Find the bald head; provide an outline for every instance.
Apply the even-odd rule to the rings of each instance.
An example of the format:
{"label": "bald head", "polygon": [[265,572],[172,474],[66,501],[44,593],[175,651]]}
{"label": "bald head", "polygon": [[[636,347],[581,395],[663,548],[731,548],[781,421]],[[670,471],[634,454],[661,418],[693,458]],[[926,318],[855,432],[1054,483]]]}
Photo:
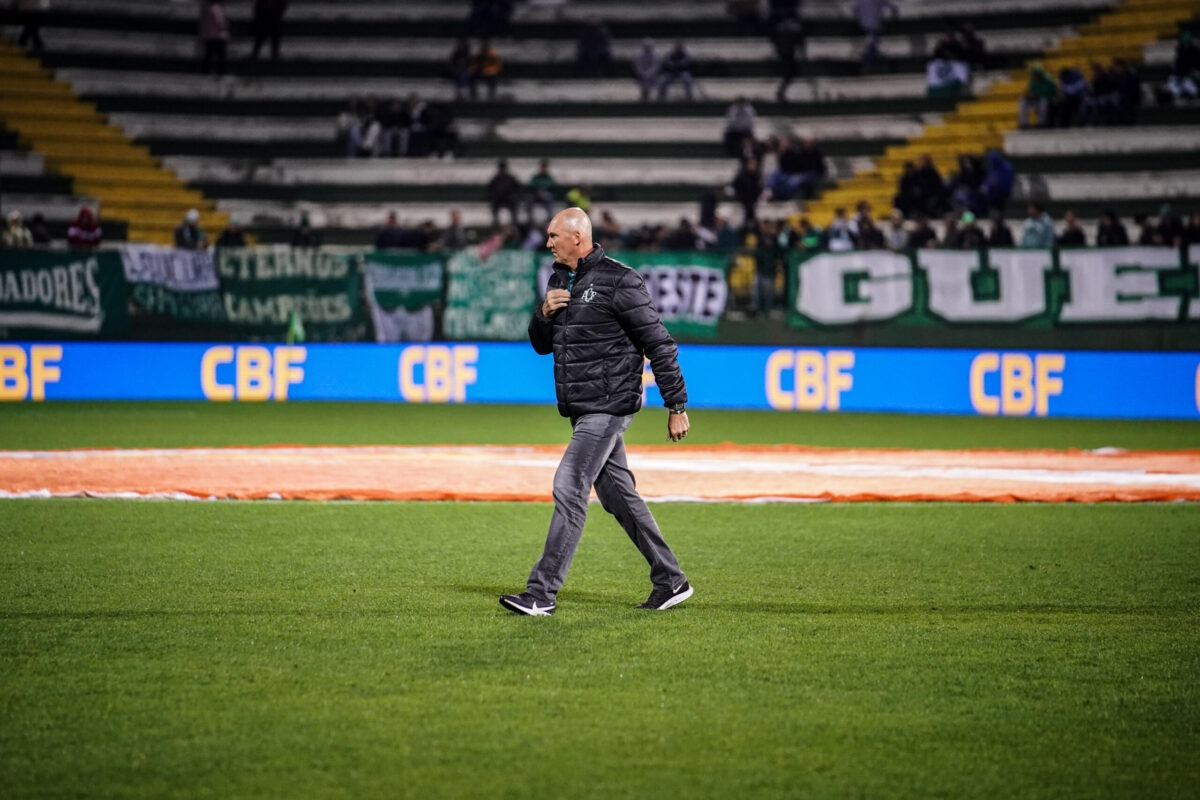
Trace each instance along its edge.
{"label": "bald head", "polygon": [[561,211],[553,217],[547,228],[547,245],[558,262],[574,269],[579,259],[584,257],[593,249],[592,227],[590,219],[582,209],[575,207]]}

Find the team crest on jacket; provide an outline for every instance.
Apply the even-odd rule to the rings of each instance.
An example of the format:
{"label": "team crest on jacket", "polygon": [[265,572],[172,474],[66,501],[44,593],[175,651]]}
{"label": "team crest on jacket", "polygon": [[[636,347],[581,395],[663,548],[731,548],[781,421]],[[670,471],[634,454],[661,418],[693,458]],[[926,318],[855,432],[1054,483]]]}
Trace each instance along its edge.
{"label": "team crest on jacket", "polygon": [[581,298],[584,302],[589,303],[595,298],[596,294],[592,287],[588,287],[581,296]]}

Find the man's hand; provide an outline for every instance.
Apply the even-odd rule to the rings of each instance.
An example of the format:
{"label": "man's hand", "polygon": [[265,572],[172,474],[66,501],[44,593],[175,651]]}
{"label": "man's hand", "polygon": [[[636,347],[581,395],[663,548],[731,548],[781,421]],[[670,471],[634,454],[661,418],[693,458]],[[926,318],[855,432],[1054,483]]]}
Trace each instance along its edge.
{"label": "man's hand", "polygon": [[567,306],[570,300],[570,292],[563,289],[551,289],[548,292],[541,308],[543,316],[548,318],[554,315],[558,310]]}
{"label": "man's hand", "polygon": [[668,440],[672,442],[677,442],[682,440],[687,434],[690,427],[687,413],[668,413]]}

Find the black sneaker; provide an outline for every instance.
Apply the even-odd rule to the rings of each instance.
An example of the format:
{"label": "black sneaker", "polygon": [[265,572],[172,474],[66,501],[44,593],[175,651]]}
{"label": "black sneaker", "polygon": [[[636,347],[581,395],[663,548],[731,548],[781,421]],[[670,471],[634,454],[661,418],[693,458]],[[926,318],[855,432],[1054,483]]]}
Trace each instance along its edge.
{"label": "black sneaker", "polygon": [[655,588],[648,597],[647,601],[637,606],[637,608],[655,610],[666,610],[681,603],[693,595],[693,589],[686,580],[683,584],[673,590],[668,588]]}
{"label": "black sneaker", "polygon": [[532,616],[548,616],[554,613],[556,606],[555,602],[537,598],[527,592],[515,595],[509,594],[499,596],[499,601],[502,606],[514,613]]}

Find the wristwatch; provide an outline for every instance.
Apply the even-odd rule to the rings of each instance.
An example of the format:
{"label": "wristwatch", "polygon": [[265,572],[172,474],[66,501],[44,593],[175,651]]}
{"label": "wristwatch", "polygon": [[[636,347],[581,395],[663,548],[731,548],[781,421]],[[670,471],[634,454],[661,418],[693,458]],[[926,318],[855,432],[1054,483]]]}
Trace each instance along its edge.
{"label": "wristwatch", "polygon": [[682,414],[686,412],[686,405],[683,403],[677,403],[669,406],[669,410],[670,414]]}

